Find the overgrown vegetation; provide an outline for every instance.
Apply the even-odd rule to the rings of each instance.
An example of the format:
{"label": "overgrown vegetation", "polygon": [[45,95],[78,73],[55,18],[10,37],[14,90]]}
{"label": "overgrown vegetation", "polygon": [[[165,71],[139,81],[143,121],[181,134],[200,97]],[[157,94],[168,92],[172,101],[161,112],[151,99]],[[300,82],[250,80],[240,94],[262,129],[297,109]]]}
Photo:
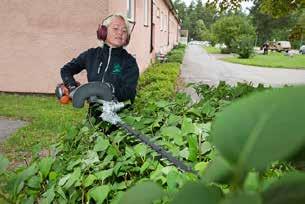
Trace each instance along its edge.
{"label": "overgrown vegetation", "polygon": [[[99,125],[94,126],[88,121],[67,128],[61,139],[50,148],[48,154],[43,158],[39,156],[39,148],[33,149],[33,161],[27,165],[12,171],[7,170],[9,162],[4,156],[0,156],[0,203],[149,203],[153,201],[157,203],[238,203],[296,203],[304,199],[304,174],[298,172],[288,163],[280,163],[304,144],[303,123],[305,115],[302,102],[305,98],[304,87],[265,90],[263,86],[254,87],[250,84],[238,84],[232,87],[223,82],[214,88],[203,84],[194,85],[197,92],[203,99],[196,104],[191,105],[190,98],[184,94],[172,92],[179,70],[179,64],[173,63],[156,64],[142,76],[139,86],[139,96],[133,109],[126,109],[119,114],[125,122],[146,135],[154,142],[165,148],[175,156],[200,173],[200,180],[194,174],[181,172],[146,146],[119,129],[106,133],[101,130]],[[289,176],[285,176],[286,172],[295,172]],[[294,120],[287,116],[293,114]],[[286,194],[281,193],[284,187]],[[278,177],[284,178],[278,181]]]}
{"label": "overgrown vegetation", "polygon": [[181,64],[183,60],[184,52],[184,50],[186,46],[181,44],[178,45],[178,46],[167,54],[167,62],[174,62],[179,63]]}

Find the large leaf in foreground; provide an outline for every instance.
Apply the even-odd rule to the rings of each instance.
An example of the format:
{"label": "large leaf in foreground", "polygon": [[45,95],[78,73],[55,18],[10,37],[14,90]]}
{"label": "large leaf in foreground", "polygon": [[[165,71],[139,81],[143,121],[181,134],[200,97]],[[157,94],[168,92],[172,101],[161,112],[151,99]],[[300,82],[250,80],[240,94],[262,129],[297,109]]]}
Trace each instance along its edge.
{"label": "large leaf in foreground", "polygon": [[264,203],[269,204],[276,204],[297,203],[304,203],[305,199],[305,173],[292,173],[290,174],[285,176],[278,181],[271,185],[267,190],[263,192],[263,197]]}
{"label": "large leaf in foreground", "polygon": [[256,93],[250,96],[237,101],[226,108],[218,114],[212,127],[211,138],[216,147],[226,160],[237,167],[239,171],[253,169],[251,168],[261,169],[266,168],[271,161],[283,159],[295,152],[305,142],[304,120],[305,122],[305,87],[289,87],[278,89],[273,89],[268,91]]}
{"label": "large leaf in foreground", "polygon": [[119,203],[122,204],[136,204],[134,203],[148,204],[152,203],[154,201],[162,198],[164,192],[161,186],[160,186],[155,183],[146,181],[146,182],[139,183],[134,186],[131,188],[124,194]]}
{"label": "large leaf in foreground", "polygon": [[222,196],[221,190],[216,187],[208,187],[202,183],[198,183],[192,182],[193,183],[188,183],[184,186],[182,188],[177,194],[171,203],[174,204],[188,204],[186,203],[195,204],[218,204]]}

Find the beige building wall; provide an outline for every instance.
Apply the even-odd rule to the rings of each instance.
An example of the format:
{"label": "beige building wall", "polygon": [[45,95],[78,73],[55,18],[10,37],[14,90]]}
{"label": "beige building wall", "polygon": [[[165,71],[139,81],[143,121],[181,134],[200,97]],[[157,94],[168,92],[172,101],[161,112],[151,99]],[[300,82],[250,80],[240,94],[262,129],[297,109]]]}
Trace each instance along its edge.
{"label": "beige building wall", "polygon": [[[127,0],[33,0],[29,1],[21,0],[3,0],[0,9],[0,20],[1,24],[0,31],[0,39],[1,43],[0,54],[0,91],[15,92],[54,93],[55,85],[61,81],[59,72],[61,67],[70,60],[89,48],[99,46],[100,42],[96,38],[96,31],[99,23],[111,13],[127,13]],[[156,8],[161,10],[165,18],[170,12],[164,0],[153,0],[154,4],[153,21],[155,25],[154,40],[154,49],[151,53],[150,38],[151,40],[151,12],[152,0],[148,0],[148,25],[144,25],[144,0],[135,0],[135,27],[131,37],[130,43],[126,48],[131,54],[135,55],[142,73],[155,57],[155,53],[169,51],[173,45],[177,43],[174,37],[177,33],[176,29],[170,29],[168,39],[168,25],[164,25],[164,29],[160,30],[160,16],[156,17],[157,13]],[[82,83],[86,82],[86,73],[84,72],[75,77]],[[178,23],[175,17],[170,14],[170,26],[177,27]]]}
{"label": "beige building wall", "polygon": [[[53,93],[56,83],[61,81],[59,73],[59,69],[67,62],[80,53],[90,47],[97,46],[96,31],[101,16],[108,13],[108,0],[102,0],[37,0],[26,1],[18,0],[5,0],[1,2],[0,10],[1,20],[0,33],[1,46],[0,51],[0,91],[27,92]],[[78,76],[78,78],[85,78],[85,76]]]}

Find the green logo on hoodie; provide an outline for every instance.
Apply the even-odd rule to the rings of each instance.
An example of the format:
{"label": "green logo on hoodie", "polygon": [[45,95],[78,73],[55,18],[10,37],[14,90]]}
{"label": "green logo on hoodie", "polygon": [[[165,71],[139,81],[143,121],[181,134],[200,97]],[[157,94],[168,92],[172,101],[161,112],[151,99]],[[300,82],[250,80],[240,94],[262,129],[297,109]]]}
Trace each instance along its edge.
{"label": "green logo on hoodie", "polygon": [[114,64],[113,70],[112,73],[117,75],[121,74],[122,69],[120,65],[121,64]]}

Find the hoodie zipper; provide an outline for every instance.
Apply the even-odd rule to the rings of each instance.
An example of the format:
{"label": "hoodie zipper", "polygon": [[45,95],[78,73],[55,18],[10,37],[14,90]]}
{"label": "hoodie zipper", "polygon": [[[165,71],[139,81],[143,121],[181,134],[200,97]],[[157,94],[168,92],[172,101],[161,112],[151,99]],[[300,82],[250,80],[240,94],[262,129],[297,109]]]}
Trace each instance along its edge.
{"label": "hoodie zipper", "polygon": [[107,71],[108,70],[111,58],[111,53],[112,49],[110,46],[109,51],[109,53],[107,65],[104,72],[102,79],[102,82],[104,82],[104,78]]}

